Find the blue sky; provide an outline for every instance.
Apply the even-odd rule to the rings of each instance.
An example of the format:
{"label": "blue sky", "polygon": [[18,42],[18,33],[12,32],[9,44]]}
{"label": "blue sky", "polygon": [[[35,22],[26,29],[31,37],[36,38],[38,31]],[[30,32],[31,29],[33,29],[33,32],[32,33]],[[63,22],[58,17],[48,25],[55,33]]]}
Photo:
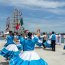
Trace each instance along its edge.
{"label": "blue sky", "polygon": [[9,15],[11,18],[14,9],[16,8],[20,10],[21,12],[22,10],[24,25],[25,29],[29,29],[30,31],[34,31],[38,28],[40,28],[42,32],[45,31],[46,32],[50,32],[54,30],[56,32],[65,32],[65,0],[0,0],[0,30],[5,30],[5,27],[6,19]]}

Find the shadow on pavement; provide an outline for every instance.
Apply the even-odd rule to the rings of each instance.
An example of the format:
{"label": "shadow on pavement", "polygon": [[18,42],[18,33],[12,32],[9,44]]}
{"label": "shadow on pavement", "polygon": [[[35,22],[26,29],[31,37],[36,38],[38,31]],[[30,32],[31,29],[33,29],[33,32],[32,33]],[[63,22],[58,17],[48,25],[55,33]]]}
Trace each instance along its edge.
{"label": "shadow on pavement", "polygon": [[35,47],[35,49],[39,49],[43,47]]}
{"label": "shadow on pavement", "polygon": [[62,53],[62,55],[65,55],[65,53]]}
{"label": "shadow on pavement", "polygon": [[45,48],[44,50],[48,51],[52,51],[52,49],[50,48]]}

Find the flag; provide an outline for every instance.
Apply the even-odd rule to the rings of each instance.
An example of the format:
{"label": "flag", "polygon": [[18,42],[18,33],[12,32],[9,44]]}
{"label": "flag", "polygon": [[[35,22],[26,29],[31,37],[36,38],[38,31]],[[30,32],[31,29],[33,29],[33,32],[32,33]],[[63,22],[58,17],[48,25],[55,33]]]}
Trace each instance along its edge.
{"label": "flag", "polygon": [[20,29],[20,25],[21,24],[17,23],[15,29],[16,27],[16,30]]}
{"label": "flag", "polygon": [[23,19],[21,17],[20,21],[21,27],[23,24]]}

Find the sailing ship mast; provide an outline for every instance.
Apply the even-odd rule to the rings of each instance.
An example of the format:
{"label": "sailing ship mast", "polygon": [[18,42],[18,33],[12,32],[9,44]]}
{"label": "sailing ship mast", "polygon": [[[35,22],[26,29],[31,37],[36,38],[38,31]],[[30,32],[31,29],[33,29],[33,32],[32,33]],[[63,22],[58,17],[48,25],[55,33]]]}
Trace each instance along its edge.
{"label": "sailing ship mast", "polygon": [[[8,22],[9,23],[9,27],[8,31],[11,30],[14,32],[22,33],[21,32],[23,31],[23,27],[21,26],[21,22],[20,21],[22,17],[22,12],[17,9],[14,9],[13,16],[12,17],[8,17],[7,20],[6,26]],[[20,24],[20,28],[18,29],[16,29],[16,25],[19,24]]]}
{"label": "sailing ship mast", "polygon": [[16,25],[20,23],[20,20],[22,16],[21,12],[17,9],[14,10],[14,15],[12,16],[14,16],[13,20],[14,24],[14,32],[17,31],[16,32],[20,31],[20,29],[16,30],[16,26]]}
{"label": "sailing ship mast", "polygon": [[8,32],[10,29],[10,18],[9,16],[6,20],[6,31]]}

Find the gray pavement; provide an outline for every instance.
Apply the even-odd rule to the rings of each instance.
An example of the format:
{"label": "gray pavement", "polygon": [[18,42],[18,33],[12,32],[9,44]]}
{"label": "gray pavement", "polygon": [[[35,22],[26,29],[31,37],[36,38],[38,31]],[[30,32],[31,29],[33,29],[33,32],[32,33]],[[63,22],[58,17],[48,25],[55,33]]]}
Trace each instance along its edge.
{"label": "gray pavement", "polygon": [[[56,51],[54,52],[50,50],[52,49],[45,48],[47,49],[39,48],[35,48],[35,50],[39,55],[39,56],[45,60],[48,64],[49,65],[65,65],[65,50],[63,50],[63,46],[65,45],[61,44],[63,45],[56,45]],[[0,57],[0,65],[9,65],[7,61],[5,60],[6,59],[1,56]],[[0,44],[0,50],[4,44],[2,44],[4,43]]]}

